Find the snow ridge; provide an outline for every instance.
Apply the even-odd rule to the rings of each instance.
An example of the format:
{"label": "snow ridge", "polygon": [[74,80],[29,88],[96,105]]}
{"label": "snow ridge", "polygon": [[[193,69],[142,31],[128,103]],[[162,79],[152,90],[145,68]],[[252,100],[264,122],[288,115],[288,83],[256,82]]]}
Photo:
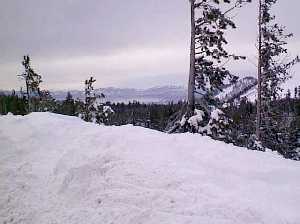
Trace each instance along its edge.
{"label": "snow ridge", "polygon": [[129,125],[121,127],[106,127],[84,122],[77,118],[47,113],[33,113],[24,117],[9,115],[0,117],[0,223],[44,224],[57,223],[80,224],[84,223],[95,224],[139,224],[201,223],[210,224],[231,224],[235,223],[252,224],[266,223],[279,224],[293,224],[300,223],[300,163],[283,159],[276,154],[249,151],[202,136],[190,134],[178,134],[170,135],[151,130]]}

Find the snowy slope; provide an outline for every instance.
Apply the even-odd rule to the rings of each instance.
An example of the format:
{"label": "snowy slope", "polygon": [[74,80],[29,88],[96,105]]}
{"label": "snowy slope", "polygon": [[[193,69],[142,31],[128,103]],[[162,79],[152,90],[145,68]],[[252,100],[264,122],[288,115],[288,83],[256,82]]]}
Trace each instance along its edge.
{"label": "snowy slope", "polygon": [[300,223],[300,163],[283,159],[275,154],[244,150],[240,148],[197,135],[187,134],[169,135],[151,130],[131,126],[115,127],[105,127],[83,122],[77,118],[47,113],[34,113],[24,117],[8,115],[0,117],[0,223],[45,224],[164,224],[235,224],[295,224]]}
{"label": "snowy slope", "polygon": [[[238,80],[237,82],[224,88],[223,91],[217,94],[216,97],[221,100],[226,102],[231,101],[235,100],[233,99],[238,99],[244,97],[246,97],[249,101],[253,102],[252,92],[255,92],[257,83],[257,79],[253,77],[249,76]],[[254,94],[254,98],[256,97],[255,95],[256,93]]]}
{"label": "snowy slope", "polygon": [[241,100],[242,98],[246,98],[247,100],[248,101],[254,103],[256,102],[257,96],[257,86],[254,86],[245,93],[240,96]]}

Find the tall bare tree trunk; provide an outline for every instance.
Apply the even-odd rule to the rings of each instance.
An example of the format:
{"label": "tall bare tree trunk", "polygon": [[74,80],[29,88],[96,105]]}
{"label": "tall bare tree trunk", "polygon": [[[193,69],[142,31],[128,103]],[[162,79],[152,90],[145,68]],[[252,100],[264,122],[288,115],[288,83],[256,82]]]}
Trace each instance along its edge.
{"label": "tall bare tree trunk", "polygon": [[195,94],[194,96],[195,88],[195,0],[190,0],[191,8],[191,36],[190,55],[190,68],[189,73],[188,92],[188,113],[193,113],[195,108]]}
{"label": "tall bare tree trunk", "polygon": [[29,84],[27,78],[26,79],[26,91],[28,103],[28,113],[32,112],[31,109],[31,100],[29,90]]}
{"label": "tall bare tree trunk", "polygon": [[259,19],[258,23],[259,29],[258,48],[258,87],[257,96],[258,94],[257,101],[257,109],[256,128],[256,136],[258,140],[261,140],[261,130],[260,132],[261,124],[261,114],[262,110],[261,105],[262,105],[261,98],[261,92],[262,74],[262,57],[261,53],[262,47],[262,23],[261,25],[262,19],[262,0],[259,0]]}

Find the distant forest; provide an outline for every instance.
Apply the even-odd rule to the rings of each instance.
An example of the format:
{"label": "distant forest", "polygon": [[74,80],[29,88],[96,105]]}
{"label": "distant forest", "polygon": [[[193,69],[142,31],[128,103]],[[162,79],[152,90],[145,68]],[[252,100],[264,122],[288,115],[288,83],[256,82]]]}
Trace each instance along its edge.
{"label": "distant forest", "polygon": [[[113,125],[117,126],[131,124],[164,132],[168,132],[173,123],[181,116],[182,108],[186,107],[186,102],[181,102],[165,104],[148,104],[137,102],[131,102],[127,104],[123,103],[114,103],[106,102],[105,105],[110,106],[114,112],[103,121],[103,125]],[[292,144],[287,145],[285,141],[280,144],[272,142],[268,142],[268,147],[277,151],[285,157],[293,159],[299,159],[295,150],[300,146],[298,141],[300,137],[298,130],[300,130],[300,96],[296,95],[292,96],[288,93],[285,97],[277,101],[272,102],[272,108],[274,108],[278,115],[276,118],[278,129],[282,130],[282,138],[287,138]],[[251,137],[255,132],[255,127],[256,107],[255,103],[248,102],[246,97],[238,101],[227,104],[223,110],[229,116],[231,120],[229,129],[231,130],[230,137],[225,140],[238,146],[244,146],[248,144]],[[79,116],[85,104],[83,101],[73,99],[72,95],[69,93],[64,101],[59,101],[52,98],[49,92],[47,96],[41,99],[36,106],[36,111],[44,112],[45,111],[71,116]],[[0,114],[3,115],[10,113],[17,115],[24,115],[28,114],[26,97],[20,97],[13,91],[10,95],[0,94]]]}

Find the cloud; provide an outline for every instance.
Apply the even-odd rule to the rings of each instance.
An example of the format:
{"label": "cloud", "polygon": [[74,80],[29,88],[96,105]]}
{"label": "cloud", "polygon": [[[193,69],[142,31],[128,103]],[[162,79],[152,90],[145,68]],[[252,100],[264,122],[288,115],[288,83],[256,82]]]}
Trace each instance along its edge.
{"label": "cloud", "polygon": [[[98,80],[95,86],[115,86],[124,87],[129,84],[134,87],[145,86],[148,84],[142,82],[144,76],[146,80],[152,77],[155,79],[161,78],[165,80],[164,76],[171,74],[180,74],[187,75],[188,62],[187,58],[188,50],[184,55],[184,50],[180,46],[174,47],[163,46],[159,48],[141,48],[124,50],[107,55],[99,56],[77,56],[66,58],[59,58],[55,57],[46,59],[32,58],[32,65],[35,70],[43,76],[44,83],[42,86],[52,89],[60,89],[67,88],[72,89],[77,88],[81,88],[85,79],[92,75]],[[5,74],[9,74],[10,79],[4,84],[9,86],[16,78],[15,74],[21,74],[23,69],[20,63],[16,64],[9,63],[1,68]],[[20,81],[18,85],[23,84]],[[137,80],[136,83],[132,80]],[[69,85],[66,87],[66,82]]]}
{"label": "cloud", "polygon": [[[22,72],[21,60],[24,54],[30,54],[35,69],[43,75],[44,87],[50,89],[65,89],[81,88],[82,81],[92,74],[98,79],[97,86],[143,87],[150,87],[154,85],[167,85],[172,84],[185,85],[189,66],[189,5],[188,0],[132,0],[124,2],[107,0],[67,0],[63,1],[59,0],[46,1],[34,0],[21,1],[17,0],[3,1],[0,11],[0,25],[1,29],[0,38],[0,89],[17,88],[23,83],[17,80],[16,75]],[[247,56],[248,60],[238,64],[234,63],[230,64],[233,71],[242,75],[249,75],[256,74],[256,52],[255,43],[257,35],[257,6],[255,0],[249,6],[238,11],[233,15],[239,28],[229,32],[228,39],[231,44],[227,47],[234,52]],[[280,23],[287,25],[288,30],[294,31],[295,36],[289,46],[293,55],[300,52],[300,31],[298,27],[298,10],[300,2],[296,0],[280,1],[274,10]],[[294,70],[295,74],[300,71],[299,65]],[[299,78],[295,78],[296,82],[300,82]]]}

